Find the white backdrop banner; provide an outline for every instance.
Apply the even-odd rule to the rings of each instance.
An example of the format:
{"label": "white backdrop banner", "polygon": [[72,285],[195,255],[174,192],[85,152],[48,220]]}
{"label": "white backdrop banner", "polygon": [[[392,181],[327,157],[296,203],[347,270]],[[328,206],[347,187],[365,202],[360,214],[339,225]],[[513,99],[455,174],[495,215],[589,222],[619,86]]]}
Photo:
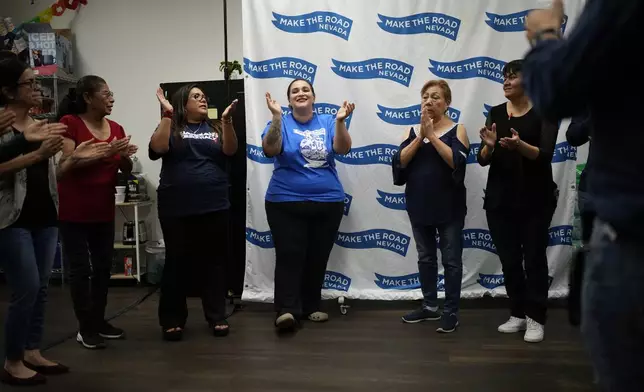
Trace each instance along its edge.
{"label": "white backdrop banner", "polygon": [[[328,265],[323,296],[329,298],[342,296],[356,299],[405,300],[422,298],[417,267],[417,254],[405,206],[404,188],[393,185],[391,165],[392,157],[410,127],[419,124],[420,89],[427,80],[443,78],[451,85],[453,100],[449,115],[454,121],[466,125],[471,144],[466,177],[468,211],[464,232],[462,297],[505,295],[503,275],[482,207],[488,169],[479,166],[476,157],[480,142],[478,131],[484,123],[490,107],[504,102],[502,68],[506,62],[523,57],[528,48],[524,30],[524,21],[528,10],[544,5],[540,0],[485,1],[463,0],[403,0],[393,1],[351,0],[299,1],[291,0],[243,0],[243,42],[247,129],[248,181],[247,240],[244,300],[273,301],[274,250],[264,208],[264,198],[274,165],[262,152],[260,135],[271,116],[264,99],[267,91],[287,110],[286,88],[293,78],[303,78],[312,82],[316,91],[316,112],[334,114],[344,100],[356,103],[356,108],[347,124],[354,144],[349,154],[337,157],[337,168],[346,193],[344,217]],[[558,207],[552,220],[548,253],[551,297],[566,296],[568,263],[571,255],[576,150],[564,141],[568,120],[561,124],[552,166],[560,192]],[[568,0],[563,31],[568,30],[582,9],[582,0]],[[438,295],[443,296],[443,274],[439,266]]]}

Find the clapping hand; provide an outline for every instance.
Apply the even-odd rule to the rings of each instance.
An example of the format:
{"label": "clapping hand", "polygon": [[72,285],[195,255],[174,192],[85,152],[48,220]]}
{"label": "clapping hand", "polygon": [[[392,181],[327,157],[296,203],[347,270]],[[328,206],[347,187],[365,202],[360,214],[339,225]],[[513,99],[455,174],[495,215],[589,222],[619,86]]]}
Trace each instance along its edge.
{"label": "clapping hand", "polygon": [[267,91],[266,96],[266,98],[267,106],[274,117],[275,116],[281,116],[282,112],[282,108],[281,107],[277,101],[272,99],[271,95]]}
{"label": "clapping hand", "polygon": [[124,138],[118,139],[114,139],[109,143],[111,148],[110,153],[110,155],[117,154],[118,154],[122,156],[128,156],[128,149],[129,143],[131,136],[127,136]]}
{"label": "clapping hand", "polygon": [[235,112],[238,101],[239,100],[235,99],[231,103],[224,111],[222,115],[222,121],[230,121],[230,118],[234,112]]}
{"label": "clapping hand", "polygon": [[519,145],[521,140],[518,133],[515,129],[511,128],[510,130],[512,134],[512,137],[506,137],[502,138],[499,142],[501,146],[502,147],[511,150],[515,150]]}
{"label": "clapping hand", "polygon": [[344,121],[351,115],[355,108],[355,104],[353,103],[349,103],[345,100],[342,105],[338,111],[336,116],[336,120],[339,121],[343,122]]}
{"label": "clapping hand", "polygon": [[160,87],[159,87],[156,92],[156,96],[164,111],[165,112],[172,112],[173,108],[169,101],[166,99],[162,88]]}
{"label": "clapping hand", "polygon": [[109,143],[105,142],[95,142],[95,139],[91,139],[83,142],[77,146],[72,155],[76,159],[90,160],[94,160],[101,159],[107,156],[111,153],[111,147]]}
{"label": "clapping hand", "polygon": [[434,134],[433,120],[430,115],[429,111],[424,105],[421,109],[421,118],[420,131],[419,135],[422,141],[426,138],[431,141]]}
{"label": "clapping hand", "polygon": [[564,6],[562,0],[554,0],[550,9],[537,9],[530,12],[526,18],[525,25],[527,38],[529,42],[532,42],[538,32],[542,32],[548,30],[552,30],[559,32],[564,19]]}
{"label": "clapping hand", "polygon": [[47,124],[47,120],[40,120],[42,121],[37,121],[28,126],[23,133],[26,140],[32,142],[41,142],[45,140],[54,136],[59,136],[65,133],[68,127],[64,124],[58,123]]}
{"label": "clapping hand", "polygon": [[14,112],[10,110],[3,110],[0,114],[0,134],[2,134],[15,122],[16,116],[15,112]]}
{"label": "clapping hand", "polygon": [[482,143],[491,149],[494,149],[497,141],[497,136],[496,125],[495,123],[489,128],[485,127],[481,128],[480,132],[480,136]]}
{"label": "clapping hand", "polygon": [[57,135],[59,136],[52,136],[44,140],[40,146],[38,152],[43,159],[49,158],[49,157],[53,156],[63,149],[64,137]]}

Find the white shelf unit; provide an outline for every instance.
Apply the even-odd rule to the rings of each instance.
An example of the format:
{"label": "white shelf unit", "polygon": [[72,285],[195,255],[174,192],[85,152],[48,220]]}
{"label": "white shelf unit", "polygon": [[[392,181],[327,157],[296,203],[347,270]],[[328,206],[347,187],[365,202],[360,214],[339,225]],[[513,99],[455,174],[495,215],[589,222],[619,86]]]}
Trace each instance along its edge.
{"label": "white shelf unit", "polygon": [[41,84],[52,88],[53,97],[44,99],[53,100],[52,111],[48,113],[38,114],[33,115],[33,118],[38,119],[46,119],[50,120],[56,118],[59,104],[63,95],[67,94],[67,90],[71,87],[74,87],[78,80],[78,79],[73,76],[68,74],[62,70],[58,69],[54,75],[45,75],[35,74],[36,78]]}
{"label": "white shelf unit", "polygon": [[153,201],[143,201],[139,202],[130,202],[116,203],[117,208],[131,207],[134,211],[135,233],[134,232],[135,240],[135,245],[126,245],[121,242],[115,242],[114,249],[119,250],[134,250],[135,255],[136,273],[131,275],[125,275],[124,273],[112,274],[111,279],[136,279],[140,284],[142,273],[141,265],[142,263],[142,255],[141,246],[144,245],[140,242],[139,231],[139,208],[144,207],[149,207],[153,205]]}

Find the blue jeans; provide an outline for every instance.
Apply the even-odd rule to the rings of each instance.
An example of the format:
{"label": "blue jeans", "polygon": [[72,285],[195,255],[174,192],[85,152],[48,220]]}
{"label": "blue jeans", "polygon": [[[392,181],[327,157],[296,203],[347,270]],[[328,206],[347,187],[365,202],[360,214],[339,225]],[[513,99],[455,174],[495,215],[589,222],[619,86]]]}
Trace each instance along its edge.
{"label": "blue jeans", "polygon": [[436,233],[438,230],[442,263],[444,268],[444,285],[445,293],[444,314],[458,314],[462,280],[462,259],[463,241],[462,232],[464,225],[464,218],[441,225],[435,226],[413,226],[412,228],[419,259],[418,263],[420,283],[424,299],[423,303],[424,307],[437,307],[437,292],[438,274]]}
{"label": "blue jeans", "polygon": [[596,218],[590,243],[590,249],[586,261],[582,295],[582,331],[602,390],[623,392],[640,391],[644,383],[644,373],[641,368],[644,361],[644,244],[643,240],[622,238],[606,223]]}
{"label": "blue jeans", "polygon": [[0,266],[4,270],[7,282],[12,294],[9,308],[5,322],[5,336],[6,358],[10,360],[23,360],[24,350],[34,350],[39,348],[43,333],[45,305],[47,297],[47,290],[55,255],[58,238],[58,229],[54,227],[33,230],[17,228],[7,228],[0,230]]}

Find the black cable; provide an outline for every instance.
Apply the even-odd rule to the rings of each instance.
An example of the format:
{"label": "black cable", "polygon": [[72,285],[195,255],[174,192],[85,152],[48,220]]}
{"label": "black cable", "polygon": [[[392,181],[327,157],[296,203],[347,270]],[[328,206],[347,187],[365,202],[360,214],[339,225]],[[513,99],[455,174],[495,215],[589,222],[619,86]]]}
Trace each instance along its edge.
{"label": "black cable", "polygon": [[[147,293],[137,300],[131,304],[123,308],[107,319],[106,321],[110,321],[128,312],[136,307],[140,305],[145,301],[153,294],[159,289],[155,286]],[[47,345],[42,348],[41,351],[44,352],[61,344],[72,338],[76,337],[77,333],[76,331],[66,336]],[[225,319],[227,319],[233,315],[237,311],[241,309],[239,306],[234,306],[230,313],[226,314]]]}

